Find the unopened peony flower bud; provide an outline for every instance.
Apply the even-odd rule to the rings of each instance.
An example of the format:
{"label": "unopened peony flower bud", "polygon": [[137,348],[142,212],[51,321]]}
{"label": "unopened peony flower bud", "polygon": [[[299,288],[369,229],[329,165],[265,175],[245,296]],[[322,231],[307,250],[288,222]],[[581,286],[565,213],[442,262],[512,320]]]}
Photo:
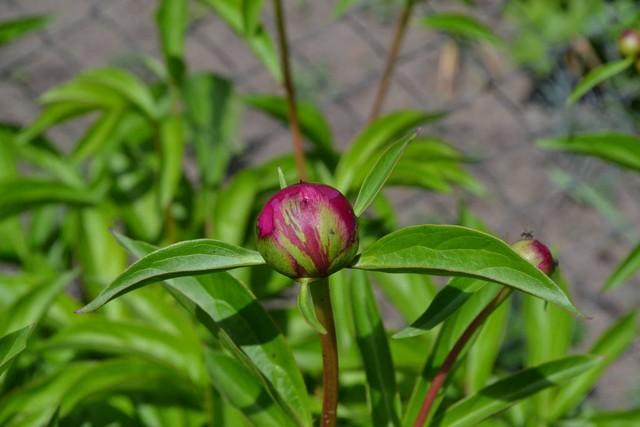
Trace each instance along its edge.
{"label": "unopened peony flower bud", "polygon": [[316,278],[325,277],[349,265],[355,256],[358,248],[357,220],[349,201],[337,190],[327,185],[307,183],[302,182],[282,189],[267,202],[257,218],[257,248],[270,266],[284,275],[294,278]]}
{"label": "unopened peony flower bud", "polygon": [[637,57],[640,53],[640,31],[633,29],[628,29],[622,32],[618,40],[618,47],[622,55],[626,57]]}
{"label": "unopened peony flower bud", "polygon": [[537,267],[546,274],[550,275],[555,268],[556,263],[548,247],[543,244],[539,241],[535,239],[525,239],[518,241],[511,246],[513,250],[529,262]]}

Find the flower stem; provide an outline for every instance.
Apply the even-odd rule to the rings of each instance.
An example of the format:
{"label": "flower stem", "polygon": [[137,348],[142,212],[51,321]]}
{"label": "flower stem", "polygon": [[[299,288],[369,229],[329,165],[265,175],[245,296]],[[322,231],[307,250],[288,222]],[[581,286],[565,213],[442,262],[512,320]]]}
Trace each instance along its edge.
{"label": "flower stem", "polygon": [[429,413],[437,396],[457,358],[471,338],[492,312],[504,302],[512,292],[511,288],[504,287],[472,321],[462,334],[448,354],[445,360],[435,375],[427,393],[413,427],[422,427],[428,419]]}
{"label": "flower stem", "polygon": [[295,89],[293,82],[289,57],[289,51],[287,41],[286,24],[285,13],[282,4],[282,0],[273,0],[274,7],[276,18],[278,41],[283,77],[283,83],[286,95],[288,106],[288,113],[292,136],[292,141],[296,166],[299,178],[302,180],[307,180],[306,164],[298,118],[298,114],[296,102]]}
{"label": "flower stem", "polygon": [[328,333],[320,335],[322,349],[323,371],[323,401],[321,423],[321,427],[334,427],[336,424],[339,382],[338,375],[338,361],[336,333],[328,279],[322,279],[310,284],[317,317]]}
{"label": "flower stem", "polygon": [[401,49],[407,27],[411,17],[415,0],[406,0],[404,8],[396,24],[391,46],[388,52],[384,69],[383,76],[379,83],[377,91],[373,105],[369,115],[368,121],[373,122],[378,116],[381,110],[390,85],[396,61]]}

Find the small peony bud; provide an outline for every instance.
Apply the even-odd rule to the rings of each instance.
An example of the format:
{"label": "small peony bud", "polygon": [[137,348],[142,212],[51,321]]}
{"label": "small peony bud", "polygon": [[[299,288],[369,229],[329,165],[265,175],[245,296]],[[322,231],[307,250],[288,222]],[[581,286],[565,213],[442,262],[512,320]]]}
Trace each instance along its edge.
{"label": "small peony bud", "polygon": [[264,206],[257,219],[257,248],[270,266],[284,275],[294,278],[316,278],[325,277],[349,265],[355,256],[358,248],[357,220],[349,202],[338,190],[326,185],[301,182],[287,187],[275,194]]}
{"label": "small peony bud", "polygon": [[549,275],[554,271],[556,263],[548,247],[543,244],[539,241],[535,239],[525,239],[518,241],[511,246],[512,249],[529,262],[537,267],[546,274]]}
{"label": "small peony bud", "polygon": [[640,53],[640,31],[633,29],[628,29],[622,32],[618,40],[618,46],[619,50],[623,56],[628,57],[637,57]]}

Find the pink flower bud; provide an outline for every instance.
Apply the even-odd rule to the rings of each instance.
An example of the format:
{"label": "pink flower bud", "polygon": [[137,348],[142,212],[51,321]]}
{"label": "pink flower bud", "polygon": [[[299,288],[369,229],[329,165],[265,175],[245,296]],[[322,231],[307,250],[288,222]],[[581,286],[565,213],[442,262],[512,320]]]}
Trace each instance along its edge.
{"label": "pink flower bud", "polygon": [[326,185],[301,182],[287,187],[278,192],[265,204],[257,219],[257,248],[270,266],[284,275],[294,278],[316,278],[325,277],[349,265],[355,256],[358,248],[357,220],[349,202],[338,190]]}
{"label": "pink flower bud", "polygon": [[640,31],[633,29],[628,29],[622,32],[618,40],[618,47],[622,55],[626,57],[636,57],[640,52]]}
{"label": "pink flower bud", "polygon": [[514,243],[511,247],[512,249],[529,262],[537,267],[546,274],[549,275],[553,273],[556,263],[548,247],[543,244],[539,241],[535,239],[524,239]]}

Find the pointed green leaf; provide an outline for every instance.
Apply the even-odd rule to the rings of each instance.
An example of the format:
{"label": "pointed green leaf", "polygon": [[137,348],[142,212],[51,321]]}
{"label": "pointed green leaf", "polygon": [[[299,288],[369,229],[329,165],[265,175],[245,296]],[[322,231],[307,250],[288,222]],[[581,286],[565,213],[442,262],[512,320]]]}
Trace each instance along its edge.
{"label": "pointed green leaf", "polygon": [[398,111],[379,118],[362,131],[355,139],[341,158],[336,168],[335,179],[336,187],[344,193],[353,188],[356,177],[359,173],[366,173],[365,166],[374,158],[376,153],[388,144],[418,126],[441,119],[445,113],[427,113],[420,111]]}
{"label": "pointed green leaf", "polygon": [[459,401],[448,408],[433,424],[451,427],[457,427],[474,426],[484,419],[506,409],[521,400],[549,387],[553,387],[567,382],[602,362],[599,358],[586,355],[579,355],[566,357],[523,370],[506,378],[500,380],[482,389],[478,392]]}
{"label": "pointed green leaf", "polygon": [[104,354],[113,354],[125,356],[139,356],[173,369],[178,374],[191,381],[195,384],[202,384],[205,379],[205,372],[200,345],[194,346],[181,336],[177,336],[140,322],[120,321],[97,317],[87,317],[61,330],[52,337],[37,347],[37,351],[44,352],[56,349],[64,349]]}
{"label": "pointed green leaf", "polygon": [[0,46],[4,45],[14,40],[31,32],[40,30],[46,26],[51,21],[49,16],[38,15],[40,16],[36,16],[22,17],[17,19],[7,20],[0,22]]}
{"label": "pointed green leaf", "polygon": [[300,281],[299,291],[297,299],[297,307],[306,322],[318,333],[324,335],[328,333],[326,329],[319,320],[316,314],[315,307],[310,287],[315,285],[306,281]]}
{"label": "pointed green leaf", "polygon": [[602,357],[602,363],[593,367],[570,383],[560,389],[554,398],[549,412],[549,416],[552,420],[560,417],[580,403],[602,375],[608,366],[612,363],[627,349],[632,345],[636,338],[637,334],[636,318],[637,313],[633,311],[620,319],[599,337],[599,338],[588,353]]}
{"label": "pointed green leaf", "polygon": [[264,260],[257,252],[218,241],[206,239],[201,239],[181,242],[159,249],[142,258],[133,264],[100,293],[96,298],[77,312],[82,313],[95,310],[115,298],[149,283],[155,282],[174,277],[189,276],[245,266],[258,265],[264,264]]}
{"label": "pointed green leaf", "polygon": [[297,425],[293,419],[275,402],[268,390],[256,375],[244,366],[237,360],[220,352],[206,352],[206,363],[211,381],[220,394],[243,413],[255,426],[276,427],[292,427]]}
{"label": "pointed green leaf", "polygon": [[229,163],[234,151],[234,146],[238,138],[239,123],[241,116],[241,102],[235,91],[233,83],[229,80],[212,73],[196,73],[188,76],[184,83],[184,98],[186,105],[186,115],[196,152],[196,157],[200,178],[203,185],[212,187],[218,185],[226,175]]}
{"label": "pointed green leaf", "polygon": [[76,80],[80,82],[88,82],[100,85],[111,90],[127,100],[149,118],[156,119],[160,116],[154,98],[149,87],[137,77],[133,74],[119,68],[111,67],[105,67],[91,70],[84,72],[77,76]]}
{"label": "pointed green leaf", "polygon": [[400,423],[398,415],[400,404],[400,399],[397,389],[393,362],[383,323],[370,285],[365,272],[354,270],[351,285],[353,305],[352,307],[357,341],[366,375],[368,400],[371,416],[372,426],[398,426]]}
{"label": "pointed green leaf", "polygon": [[158,189],[159,193],[160,206],[164,209],[167,209],[174,197],[178,187],[182,173],[182,163],[185,143],[184,138],[184,129],[182,116],[173,115],[164,119],[160,125],[159,135],[161,155],[160,180]]}
{"label": "pointed green leaf", "polygon": [[546,149],[564,151],[593,156],[612,162],[624,167],[640,171],[640,138],[631,135],[611,132],[612,133],[596,133],[544,139],[537,142],[539,146]]}
{"label": "pointed green leaf", "polygon": [[588,427],[637,427],[640,423],[640,406],[629,410],[600,412],[590,415],[587,420],[591,423]]}
{"label": "pointed green leaf", "polygon": [[98,202],[100,195],[94,191],[86,190],[81,190],[69,186],[63,183],[49,180],[28,178],[18,178],[11,180],[0,182],[0,193],[2,196],[0,199],[0,219],[14,215],[36,207],[50,204],[59,203],[78,206],[88,206]]}
{"label": "pointed green leaf", "polygon": [[418,317],[410,326],[396,333],[393,337],[397,339],[412,337],[426,333],[438,325],[445,320],[468,300],[473,293],[483,288],[488,283],[485,281],[461,277],[457,277],[450,280],[448,284],[441,289],[435,296],[425,312]]}
{"label": "pointed green leaf", "polygon": [[421,24],[425,26],[436,30],[445,32],[455,36],[459,36],[474,40],[483,41],[487,41],[493,43],[500,43],[501,39],[488,27],[471,16],[457,13],[437,13],[427,16],[421,20]]}
{"label": "pointed green leaf", "polygon": [[447,225],[420,225],[402,229],[383,237],[363,251],[354,267],[360,269],[395,272],[421,272],[430,274],[473,277],[506,285],[559,305],[573,313],[579,313],[566,294],[559,286],[538,269],[517,254],[504,242],[486,233],[459,226]]}
{"label": "pointed green leaf", "polygon": [[159,30],[162,50],[169,71],[175,80],[181,80],[184,70],[184,41],[188,23],[187,0],[161,0],[156,13],[156,23]]}
{"label": "pointed green leaf", "polygon": [[260,18],[263,1],[261,0],[241,0],[242,6],[242,13],[244,33],[249,36],[253,34],[259,26],[260,22]]}
{"label": "pointed green leaf", "polygon": [[0,375],[9,367],[9,363],[26,348],[26,344],[32,327],[30,325],[20,329],[16,330],[4,336],[0,337]]}
{"label": "pointed green leaf", "polygon": [[280,188],[281,189],[283,189],[287,187],[288,185],[284,173],[280,167],[278,167],[277,170]]}
{"label": "pointed green leaf", "polygon": [[[268,314],[250,291],[240,282],[228,273],[221,272],[192,278],[187,277],[165,280],[167,287],[183,306],[215,335],[222,329],[230,344],[245,354],[255,367],[270,383],[293,414],[305,425],[309,425],[311,417],[308,406],[306,389],[301,373],[283,336]],[[153,246],[117,235],[118,240],[130,251],[138,256],[145,256],[139,262],[153,255]]]}
{"label": "pointed green leaf", "polygon": [[376,163],[365,178],[357,197],[354,207],[354,214],[358,217],[363,213],[373,201],[393,171],[408,144],[416,137],[417,133],[413,133],[400,139],[388,147],[380,156]]}
{"label": "pointed green leaf", "polygon": [[632,65],[634,60],[632,57],[628,57],[628,58],[604,64],[591,70],[576,86],[570,95],[567,99],[566,104],[571,106],[594,87],[608,79],[622,72]]}
{"label": "pointed green leaf", "polygon": [[616,288],[632,278],[640,269],[640,244],[638,244],[616,268],[606,281],[604,288],[604,290],[610,290]]}

